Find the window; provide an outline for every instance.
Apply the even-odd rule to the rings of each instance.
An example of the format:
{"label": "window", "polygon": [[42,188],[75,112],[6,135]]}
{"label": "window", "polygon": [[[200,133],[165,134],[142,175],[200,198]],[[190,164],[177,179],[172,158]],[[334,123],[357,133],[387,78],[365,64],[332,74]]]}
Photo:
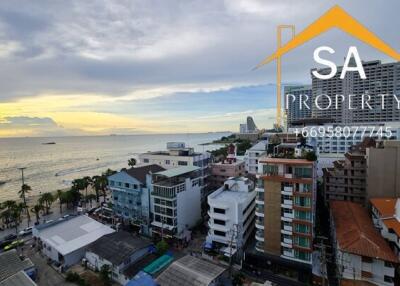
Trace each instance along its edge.
{"label": "window", "polygon": [[133,185],[133,189],[138,189],[138,185],[134,184]]}
{"label": "window", "polygon": [[263,172],[264,174],[273,175],[277,175],[278,173],[278,166],[276,165],[263,165]]}
{"label": "window", "polygon": [[109,180],[111,181],[109,181],[110,186],[114,186],[114,181]]}
{"label": "window", "polygon": [[385,267],[389,268],[393,268],[393,264],[391,262],[385,261],[384,263]]}
{"label": "window", "polygon": [[216,230],[214,230],[214,234],[218,236],[221,236],[225,237],[225,232]]}
{"label": "window", "polygon": [[188,164],[188,162],[184,161],[178,161],[178,165],[181,166],[187,166]]}
{"label": "window", "polygon": [[216,219],[214,219],[214,224],[223,225],[225,225],[225,221]]}
{"label": "window", "polygon": [[144,163],[149,163],[149,159],[145,158],[143,160]]}
{"label": "window", "polygon": [[365,263],[372,263],[373,261],[374,260],[370,257],[368,257],[362,256],[362,262]]}
{"label": "window", "polygon": [[130,184],[129,183],[125,183],[125,188],[129,188],[130,186]]}
{"label": "window", "polygon": [[393,283],[394,282],[394,278],[390,277],[391,276],[384,275],[384,281],[388,283]]}
{"label": "window", "polygon": [[217,213],[221,214],[225,214],[225,210],[223,209],[218,208],[214,208],[214,212]]}

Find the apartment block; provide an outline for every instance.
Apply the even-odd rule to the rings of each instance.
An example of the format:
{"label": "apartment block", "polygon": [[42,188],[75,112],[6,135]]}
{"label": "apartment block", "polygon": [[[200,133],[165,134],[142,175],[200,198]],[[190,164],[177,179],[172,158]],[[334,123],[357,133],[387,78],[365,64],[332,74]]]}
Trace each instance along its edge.
{"label": "apartment block", "polygon": [[332,201],[330,205],[332,238],[335,260],[341,281],[342,285],[363,285],[362,282],[382,286],[390,286],[395,285],[395,269],[399,262],[397,257],[385,240],[375,228],[371,219],[366,209],[359,204],[345,201]]}
{"label": "apartment block", "polygon": [[307,96],[311,102],[312,96],[312,90],[311,85],[297,85],[295,86],[285,86],[284,88],[286,116],[287,118],[287,127],[291,127],[293,122],[295,122],[299,120],[311,118],[312,114],[311,109],[304,108],[303,105],[300,109],[300,101],[305,101]]}
{"label": "apartment block", "polygon": [[[333,104],[328,110],[319,110],[313,103],[312,108],[312,116],[316,118],[329,118],[331,122],[340,123],[389,122],[400,121],[400,110],[397,109],[397,102],[393,95],[400,95],[400,62],[384,63],[378,61],[373,61],[363,62],[363,66],[366,75],[366,79],[361,79],[358,72],[347,72],[346,76],[343,80],[339,78],[343,67],[338,67],[338,71],[334,77],[330,79],[322,79],[316,78],[311,72],[312,82],[312,94],[314,99],[319,95],[324,94],[333,98],[337,95],[343,95],[348,100],[349,95],[354,95],[352,98],[352,106],[359,108],[350,110],[345,102],[338,101],[338,108]],[[361,109],[362,104],[361,101],[363,96],[370,96],[369,102],[373,110],[367,108]],[[328,98],[324,95],[319,102],[321,106],[328,106]],[[317,70],[322,74],[326,74],[330,72],[329,67]],[[384,100],[385,108],[381,108],[381,94],[386,95]]]}
{"label": "apartment block", "polygon": [[291,261],[294,267],[297,264],[307,265],[311,270],[315,216],[316,192],[316,162],[300,159],[272,158],[260,158],[259,165],[256,202],[256,250],[262,253],[281,258],[284,261]]}
{"label": "apartment block", "polygon": [[235,153],[235,147],[232,143],[228,147],[228,153],[227,157],[220,162],[215,162],[210,165],[211,173],[209,180],[208,179],[210,188],[214,190],[224,185],[225,181],[232,177],[240,177],[245,175],[245,161],[237,159]]}
{"label": "apartment block", "polygon": [[208,196],[209,214],[209,219],[208,223],[209,229],[208,235],[206,241],[227,254],[234,254],[238,249],[242,249],[246,243],[254,228],[255,213],[254,215],[256,193],[254,189],[254,183],[247,178],[241,177],[236,177],[225,181],[223,186]]}
{"label": "apartment block", "polygon": [[400,197],[400,141],[385,141],[381,144],[377,144],[377,148],[369,148],[366,150],[367,170],[367,198],[380,198],[384,197],[388,198],[395,197]]}
{"label": "apartment block", "polygon": [[192,166],[184,166],[155,173],[152,178],[152,189],[150,197],[151,205],[152,219],[151,226],[153,235],[157,235],[166,238],[175,238],[183,240],[188,240],[190,236],[188,229],[194,226],[201,219],[201,200],[202,178],[202,171],[200,167]]}
{"label": "apartment block", "polygon": [[150,174],[166,170],[160,166],[154,164],[145,166],[124,169],[108,178],[108,187],[112,194],[113,209],[114,213],[120,217],[125,221],[139,228],[141,232],[148,235],[149,234],[150,212],[150,200],[151,184],[152,176]]}
{"label": "apartment block", "polygon": [[202,176],[201,176],[204,182],[202,189],[202,199],[205,206],[206,198],[208,194],[206,184],[209,174],[210,174],[209,165],[211,161],[211,154],[207,152],[199,153],[201,152],[195,152],[193,147],[188,147],[182,142],[167,142],[167,151],[160,151],[150,152],[144,153],[139,155],[139,160],[141,165],[147,165],[156,164],[166,169],[169,169],[184,166],[195,166],[200,168]]}
{"label": "apartment block", "polygon": [[261,140],[246,151],[245,157],[245,165],[246,171],[250,174],[256,175],[258,171],[258,162],[259,158],[266,154],[267,154],[268,142],[268,140]]}

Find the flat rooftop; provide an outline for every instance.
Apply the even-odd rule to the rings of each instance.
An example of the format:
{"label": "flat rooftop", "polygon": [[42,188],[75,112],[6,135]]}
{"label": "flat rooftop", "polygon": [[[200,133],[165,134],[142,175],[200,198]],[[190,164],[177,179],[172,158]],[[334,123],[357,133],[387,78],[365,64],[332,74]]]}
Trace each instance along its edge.
{"label": "flat rooftop", "polygon": [[200,167],[194,166],[182,166],[180,167],[174,168],[159,172],[158,172],[154,174],[159,175],[170,178],[185,174],[191,172],[198,170],[200,170]]}
{"label": "flat rooftop", "polygon": [[109,234],[114,232],[114,230],[107,226],[85,215],[81,215],[65,220],[61,220],[54,224],[51,224],[46,227],[41,226],[38,230],[38,238],[56,248],[59,253],[65,255],[92,243],[104,235]]}
{"label": "flat rooftop", "polygon": [[37,284],[31,280],[31,279],[23,270],[20,271],[6,279],[0,282],[0,286],[36,286]]}
{"label": "flat rooftop", "polygon": [[236,191],[232,190],[224,190],[220,191],[220,189],[219,189],[209,195],[208,197],[213,200],[218,200],[222,202],[234,202],[243,203],[247,201],[251,197],[255,196],[255,193],[253,192]]}
{"label": "flat rooftop", "polygon": [[28,258],[21,260],[16,250],[14,249],[1,253],[0,254],[0,281],[2,281],[6,279],[20,271],[26,270],[34,267],[34,265],[30,259]]}

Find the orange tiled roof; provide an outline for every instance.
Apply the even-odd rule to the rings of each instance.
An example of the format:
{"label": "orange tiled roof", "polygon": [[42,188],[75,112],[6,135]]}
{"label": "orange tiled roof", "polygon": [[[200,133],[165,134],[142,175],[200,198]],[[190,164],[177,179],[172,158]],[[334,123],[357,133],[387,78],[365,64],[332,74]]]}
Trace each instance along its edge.
{"label": "orange tiled roof", "polygon": [[341,279],[340,286],[374,286],[377,285],[366,281],[356,280]]}
{"label": "orange tiled roof", "polygon": [[331,201],[330,205],[335,227],[336,237],[340,250],[358,255],[379,259],[396,263],[398,263],[398,259],[384,239],[373,226],[372,221],[366,210],[359,204],[346,201]]}
{"label": "orange tiled roof", "polygon": [[393,231],[398,235],[396,236],[400,236],[400,222],[395,218],[389,218],[391,219],[386,219],[382,220],[382,221],[388,229],[393,229]]}
{"label": "orange tiled roof", "polygon": [[372,198],[374,199],[370,199],[371,205],[375,207],[379,212],[382,217],[390,217],[394,215],[395,213],[395,207],[397,200],[396,198]]}

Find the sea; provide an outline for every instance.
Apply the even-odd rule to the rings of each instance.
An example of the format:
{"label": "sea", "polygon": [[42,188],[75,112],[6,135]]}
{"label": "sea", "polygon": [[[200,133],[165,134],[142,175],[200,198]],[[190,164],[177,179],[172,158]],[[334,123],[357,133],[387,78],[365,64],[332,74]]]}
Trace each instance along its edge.
{"label": "sea", "polygon": [[99,175],[108,168],[115,170],[128,167],[128,159],[137,158],[138,154],[150,151],[166,150],[166,142],[185,142],[186,146],[193,147],[195,151],[202,152],[219,148],[218,144],[202,145],[230,134],[225,132],[219,133],[196,133],[188,134],[134,135],[86,136],[58,137],[47,138],[43,137],[15,138],[0,138],[0,202],[17,199],[19,190],[22,184],[20,168],[24,168],[24,175],[25,183],[31,186],[32,190],[29,195],[39,195],[44,192],[54,191],[58,189],[65,189],[69,187],[73,179],[89,176]]}

